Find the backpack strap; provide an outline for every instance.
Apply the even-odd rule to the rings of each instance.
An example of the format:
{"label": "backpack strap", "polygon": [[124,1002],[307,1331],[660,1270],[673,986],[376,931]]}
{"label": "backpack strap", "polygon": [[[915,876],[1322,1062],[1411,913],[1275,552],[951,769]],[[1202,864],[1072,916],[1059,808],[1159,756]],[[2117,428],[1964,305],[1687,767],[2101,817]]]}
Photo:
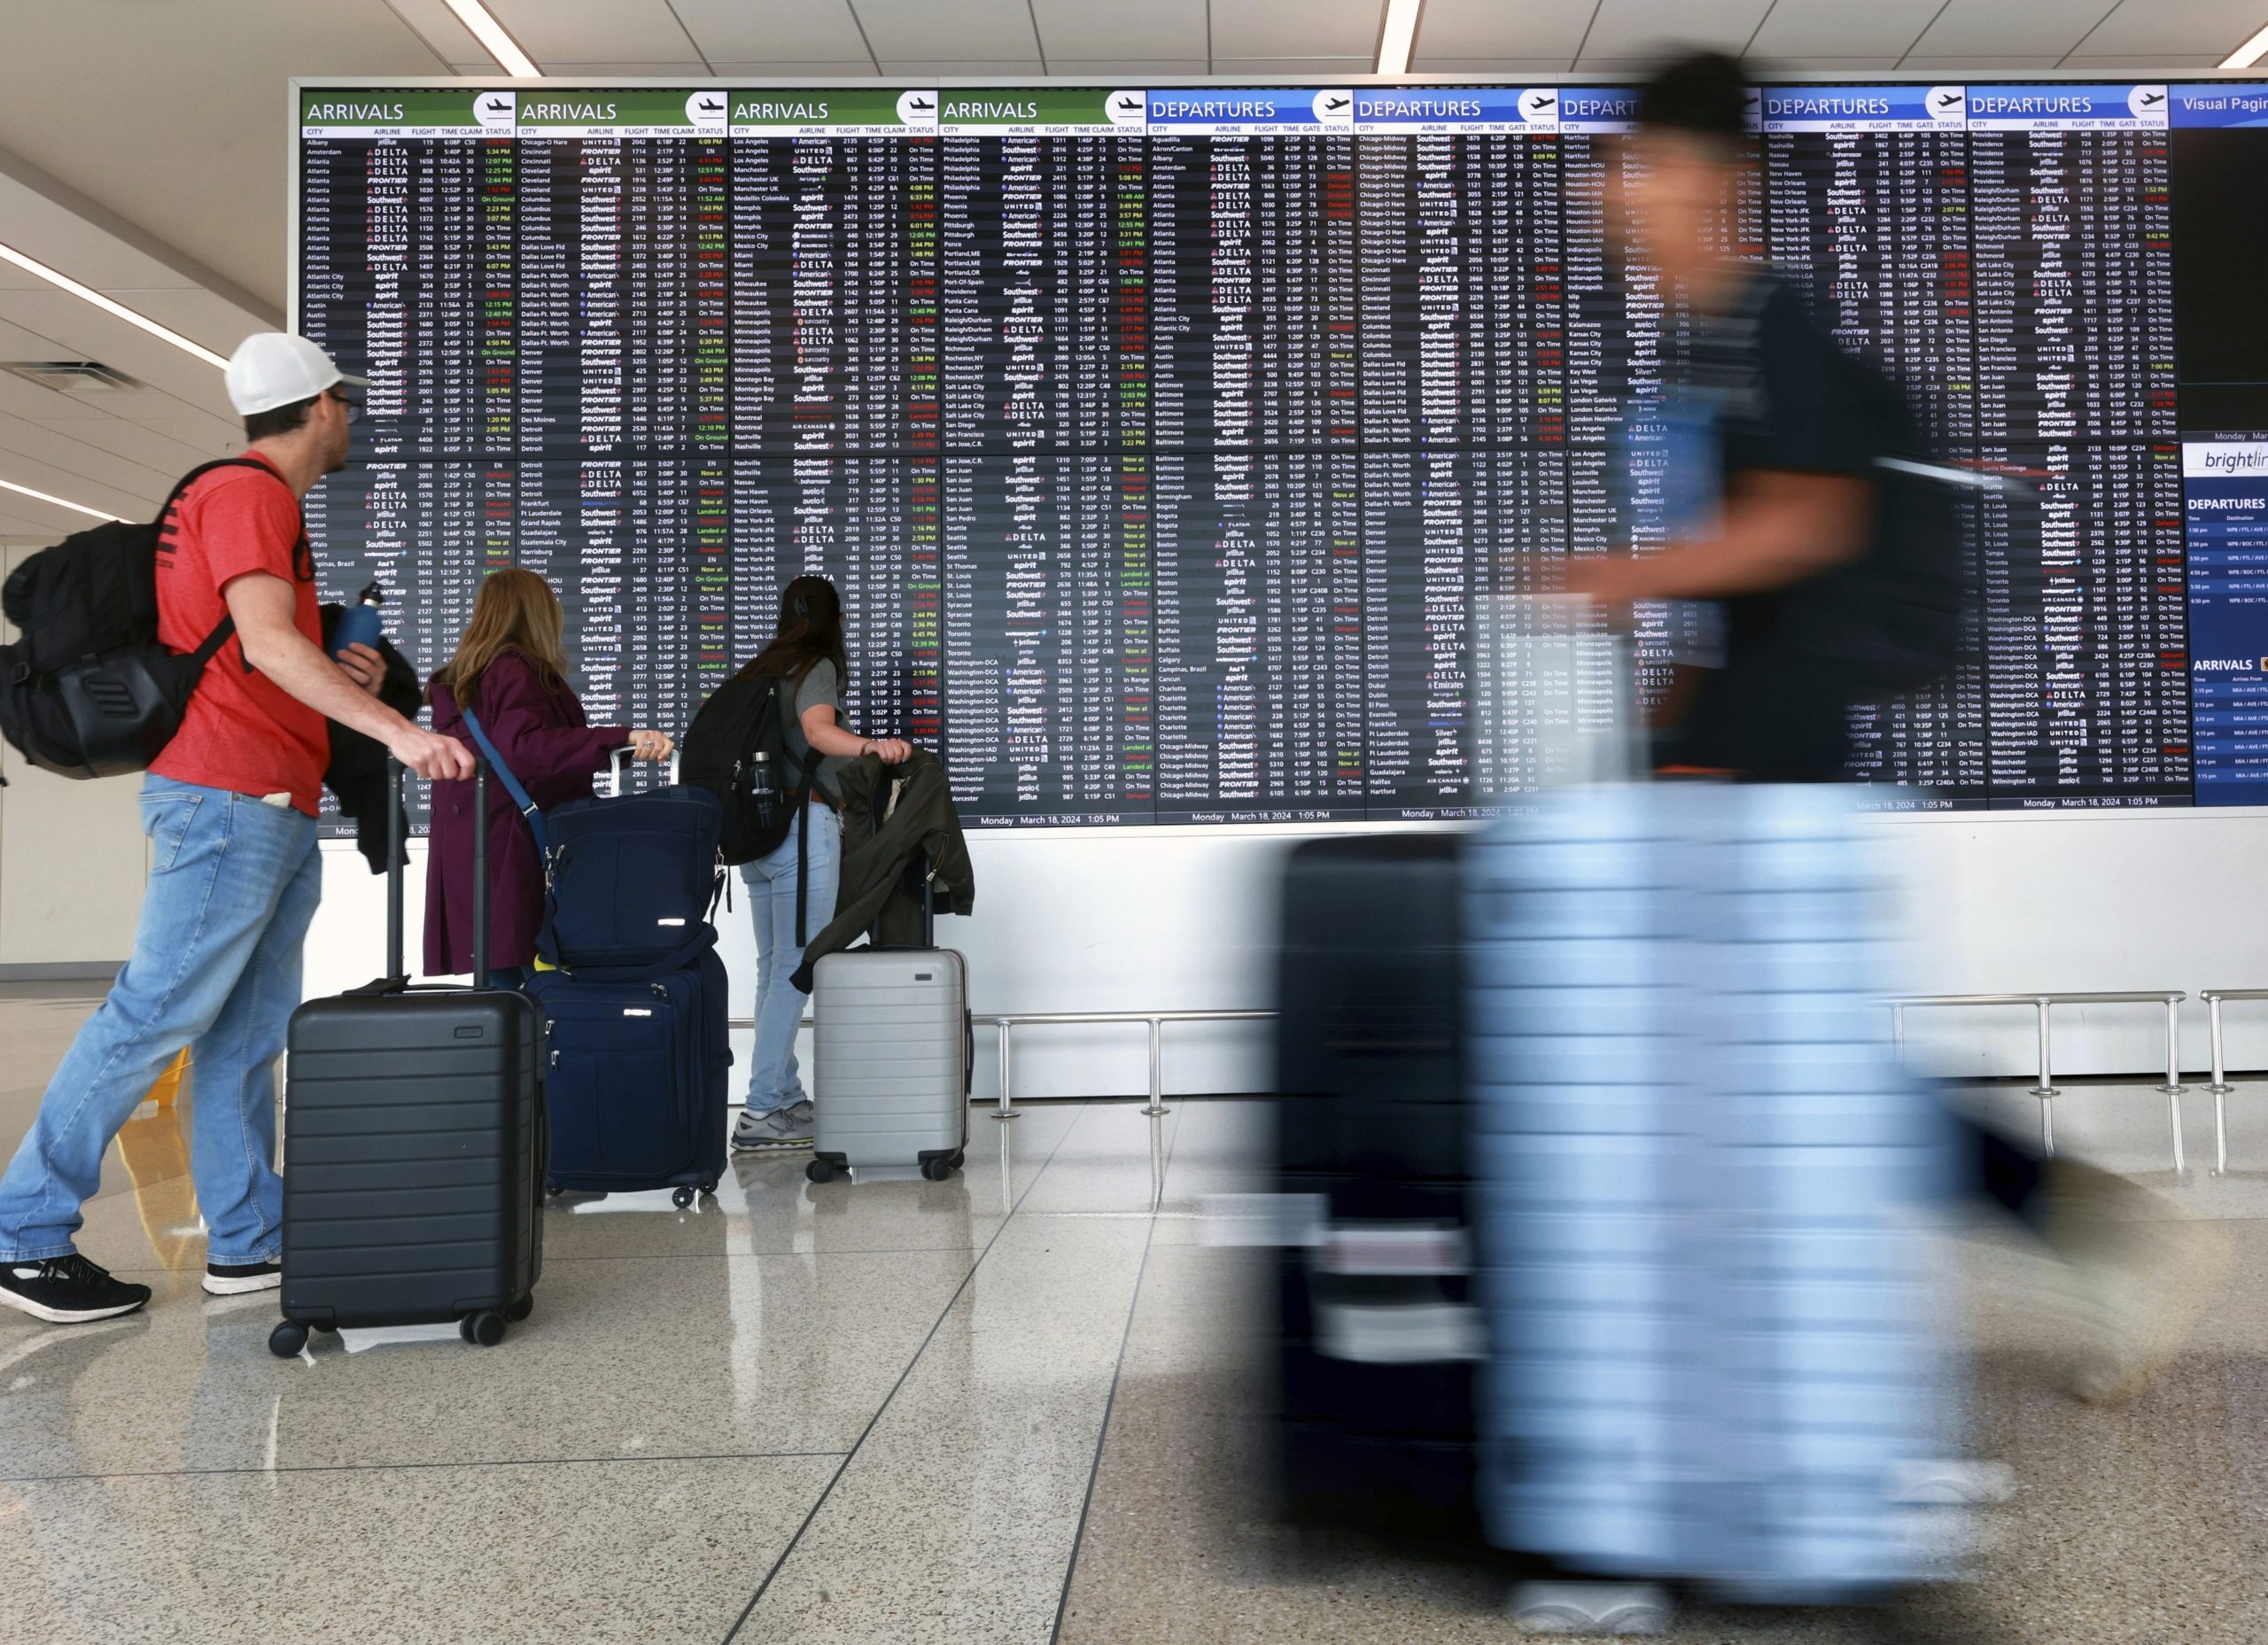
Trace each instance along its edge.
{"label": "backpack strap", "polygon": [[[234,457],[214,460],[198,465],[177,480],[152,523],[161,535],[180,499],[193,484],[212,472],[226,468],[246,468],[268,474],[290,488],[279,472],[268,463],[253,457]],[[190,655],[196,663],[196,674],[200,679],[204,670],[237,631],[232,612],[225,616]],[[306,580],[314,580],[313,559],[302,510],[300,530],[293,550],[295,570],[304,564]],[[246,675],[255,671],[247,657],[242,664]]]}
{"label": "backpack strap", "polygon": [[550,857],[543,814],[522,783],[509,767],[469,704],[460,704],[461,718],[501,784],[528,825],[549,881]]}

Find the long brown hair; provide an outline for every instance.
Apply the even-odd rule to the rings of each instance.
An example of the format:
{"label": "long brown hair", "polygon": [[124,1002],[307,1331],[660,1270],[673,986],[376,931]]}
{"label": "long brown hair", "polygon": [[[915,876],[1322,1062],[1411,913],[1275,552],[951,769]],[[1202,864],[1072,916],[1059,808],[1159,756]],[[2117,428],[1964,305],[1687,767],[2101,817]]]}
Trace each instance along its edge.
{"label": "long brown hair", "polygon": [[837,590],[828,579],[813,574],[796,577],[782,591],[779,619],[773,640],[738,673],[742,679],[776,674],[799,682],[819,661],[831,661],[836,671],[838,689],[847,689],[848,679],[843,617]]}
{"label": "long brown hair", "polygon": [[480,586],[470,621],[452,660],[433,675],[432,685],[447,686],[461,705],[470,702],[484,673],[508,650],[517,650],[535,667],[547,691],[563,689],[567,670],[563,648],[563,610],[553,589],[541,576],[520,567],[504,567],[491,572]]}

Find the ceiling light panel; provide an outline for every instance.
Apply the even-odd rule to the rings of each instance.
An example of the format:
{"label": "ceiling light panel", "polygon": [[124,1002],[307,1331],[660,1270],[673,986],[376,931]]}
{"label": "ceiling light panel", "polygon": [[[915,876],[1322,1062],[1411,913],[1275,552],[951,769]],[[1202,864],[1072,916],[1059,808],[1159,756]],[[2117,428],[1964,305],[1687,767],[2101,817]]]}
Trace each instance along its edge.
{"label": "ceiling light panel", "polygon": [[524,78],[540,77],[541,71],[480,0],[445,0],[450,9],[510,76]]}

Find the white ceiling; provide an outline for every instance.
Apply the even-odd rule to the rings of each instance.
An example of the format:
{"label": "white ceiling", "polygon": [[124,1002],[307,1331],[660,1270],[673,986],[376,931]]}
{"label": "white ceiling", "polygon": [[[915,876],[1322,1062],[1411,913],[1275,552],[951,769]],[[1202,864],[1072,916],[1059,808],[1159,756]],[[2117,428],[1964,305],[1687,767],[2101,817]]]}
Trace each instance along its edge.
{"label": "white ceiling", "polygon": [[[292,76],[494,75],[498,68],[441,0],[0,0],[0,237],[221,352],[284,312],[288,80]],[[1182,75],[1335,80],[1369,72],[1379,40],[1385,0],[487,0],[491,9],[548,74],[850,77],[1046,76],[1127,83]],[[1520,75],[1635,69],[1667,42],[1713,44],[1783,68],[2179,71],[2210,68],[2268,19],[2268,0],[1426,0],[1410,68],[1424,74]],[[152,506],[177,469],[229,447],[235,431],[214,369],[30,277],[0,264],[0,359],[97,358],[152,385],[133,395],[65,395],[0,375],[0,477],[129,515]],[[0,538],[50,539],[82,519],[0,490]]]}

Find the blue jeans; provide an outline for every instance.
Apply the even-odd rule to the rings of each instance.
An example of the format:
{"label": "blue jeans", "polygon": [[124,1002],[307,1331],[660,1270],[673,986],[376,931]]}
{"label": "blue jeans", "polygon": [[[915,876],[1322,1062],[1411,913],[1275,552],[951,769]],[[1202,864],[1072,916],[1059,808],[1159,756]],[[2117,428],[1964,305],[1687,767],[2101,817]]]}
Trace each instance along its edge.
{"label": "blue jeans", "polygon": [[279,1260],[281,1183],[277,1171],[274,1064],[284,1049],[288,1018],[300,1000],[303,943],[321,894],[321,865],[315,819],[288,806],[150,775],[141,795],[144,830],[152,842],[152,862],[131,958],[54,1073],[33,1127],[0,1179],[0,1261],[34,1261],[71,1253],[84,1200],[97,1191],[104,1152],[165,1067],[184,1046],[192,1047],[191,1175],[207,1231],[208,1261],[237,1265]]}
{"label": "blue jeans", "polygon": [[790,981],[803,959],[803,945],[796,942],[797,836],[802,828],[809,829],[806,935],[817,935],[834,917],[840,876],[842,849],[841,820],[827,806],[815,801],[808,806],[800,828],[791,828],[786,839],[768,855],[742,865],[759,957],[754,1051],[747,1105],[749,1113],[760,1115],[805,1099],[795,1049],[806,997]]}

